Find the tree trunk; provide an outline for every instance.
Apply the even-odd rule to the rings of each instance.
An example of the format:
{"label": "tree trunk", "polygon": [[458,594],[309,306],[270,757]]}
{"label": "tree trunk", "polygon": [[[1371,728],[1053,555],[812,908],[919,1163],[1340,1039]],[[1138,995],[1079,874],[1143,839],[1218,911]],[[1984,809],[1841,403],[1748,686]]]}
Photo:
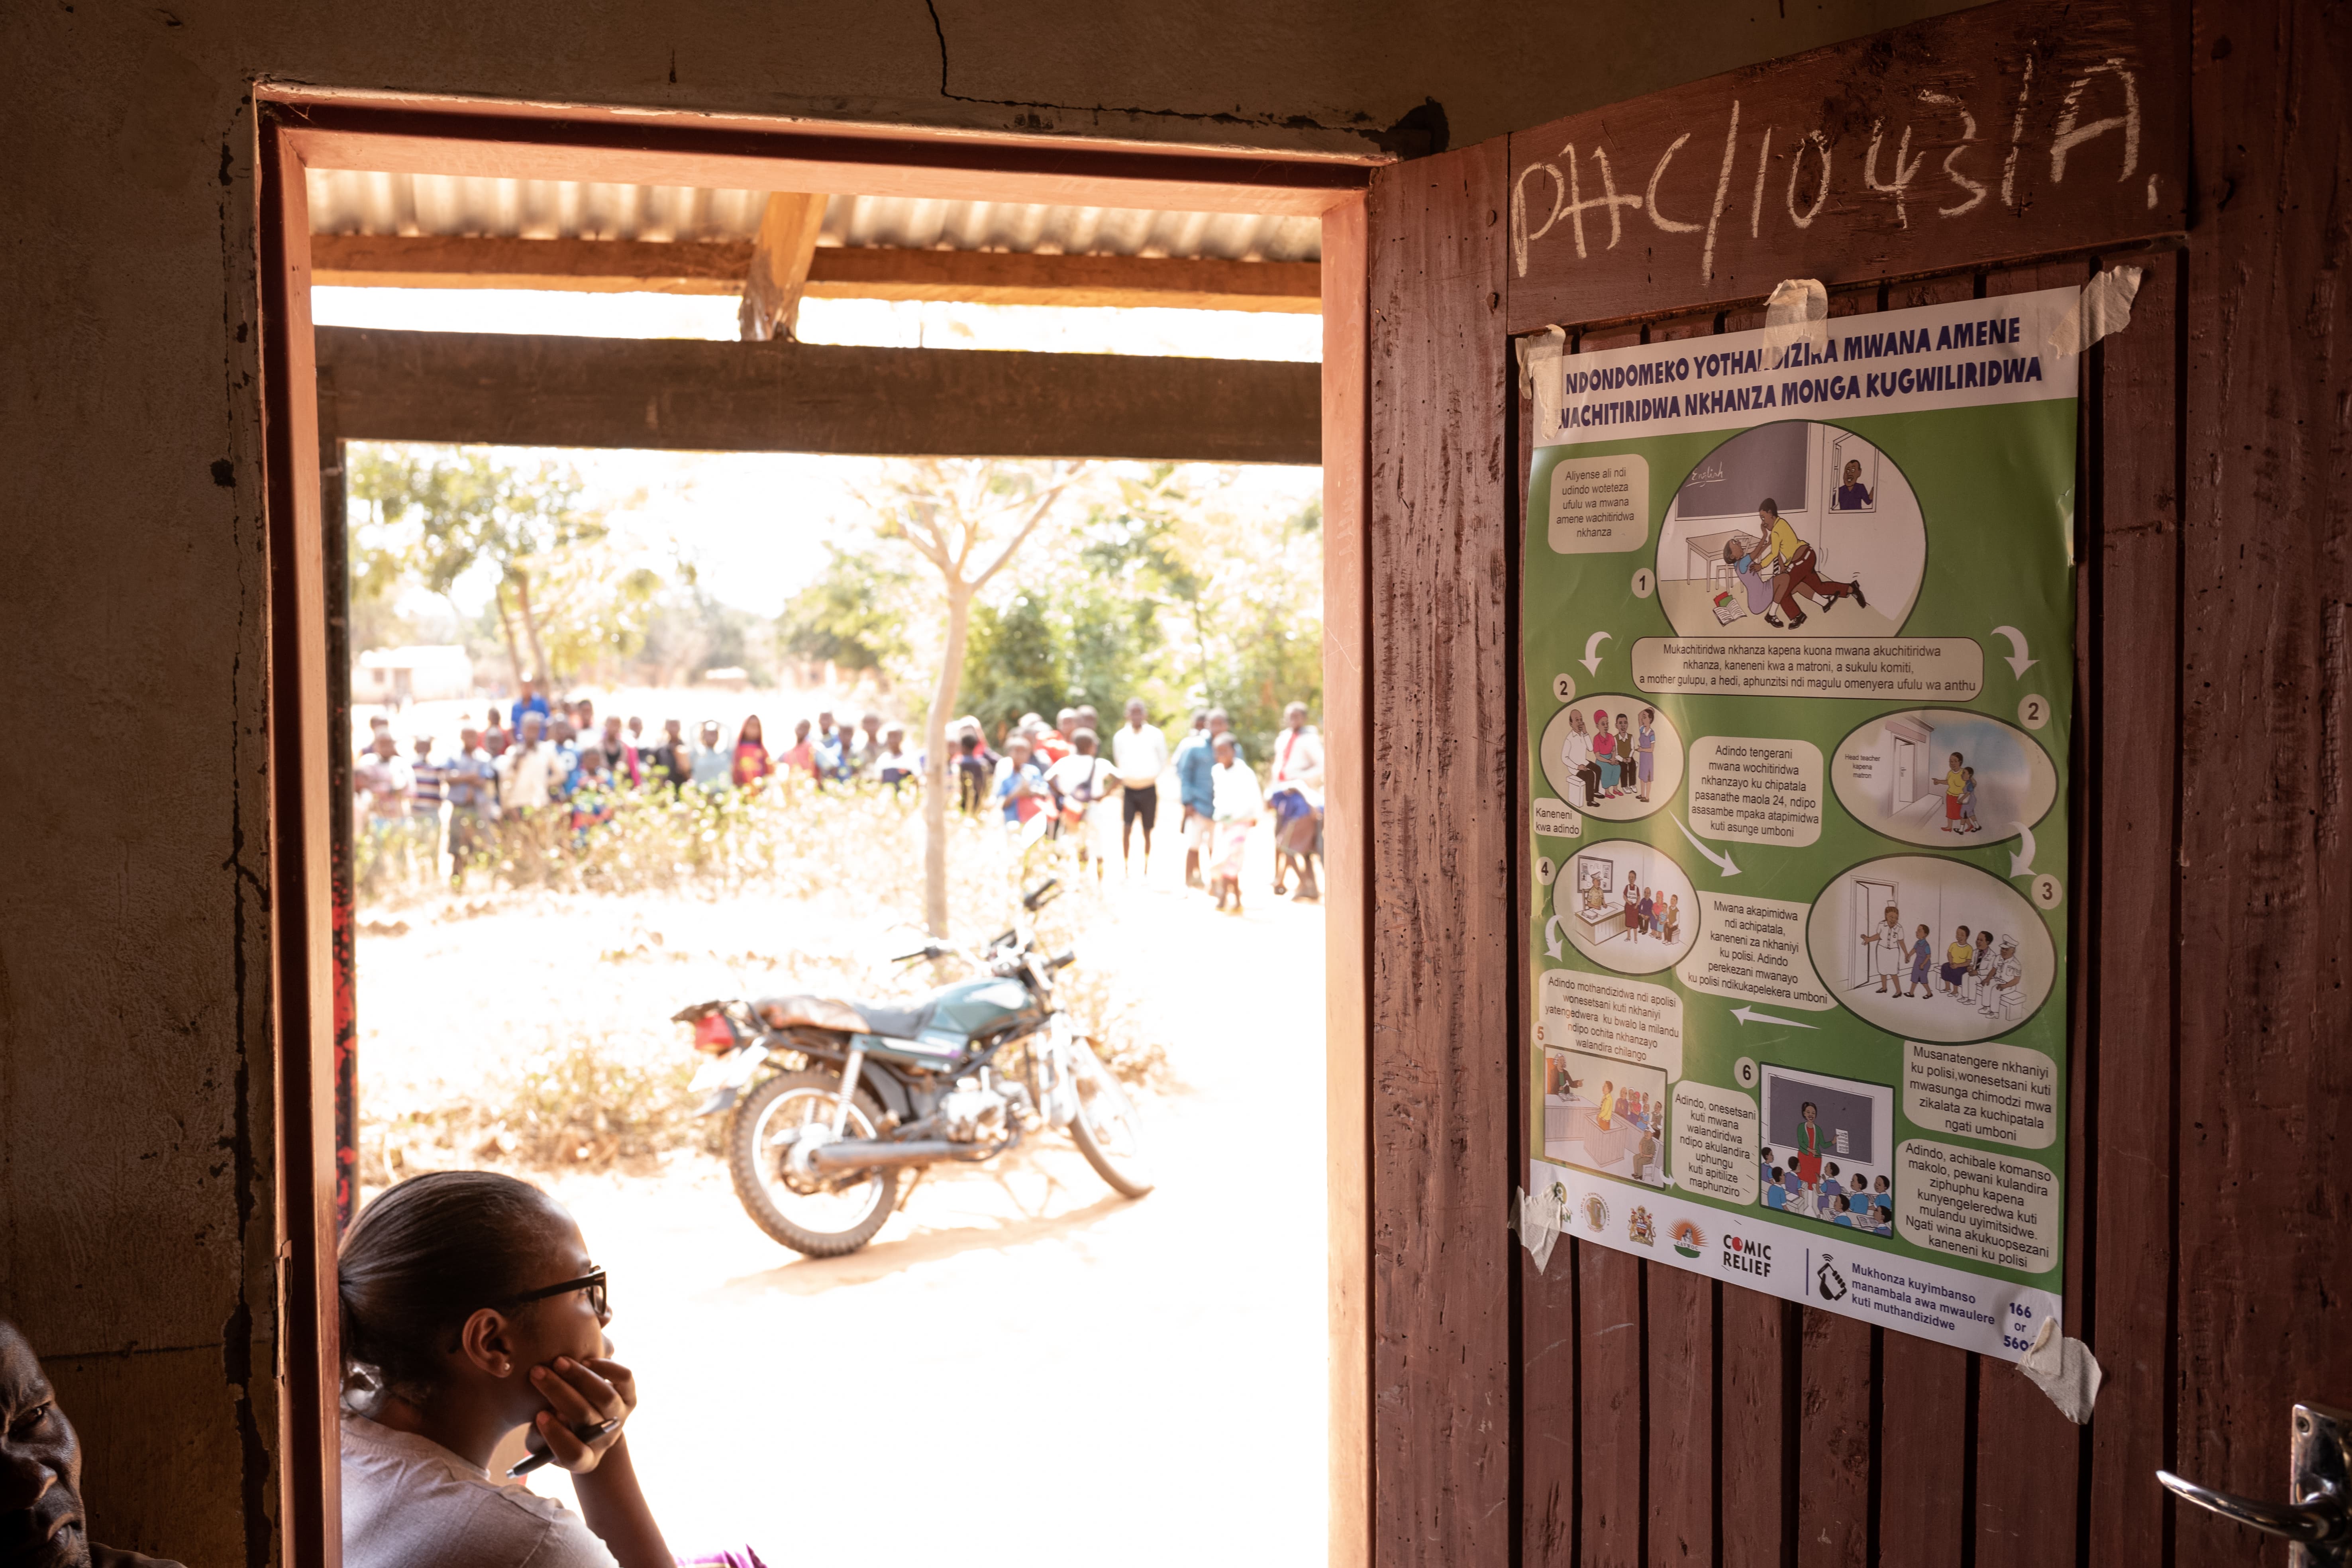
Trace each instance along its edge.
{"label": "tree trunk", "polygon": [[924,904],[926,924],[931,936],[943,939],[949,935],[947,871],[947,787],[950,775],[946,731],[959,690],[961,668],[965,653],[972,591],[970,586],[949,579],[946,584],[948,622],[941,663],[925,724],[924,825],[925,828]]}
{"label": "tree trunk", "polygon": [[533,662],[532,678],[541,684],[543,695],[547,695],[551,676],[546,662],[530,595],[529,573],[520,566],[509,565],[507,570],[516,585],[519,605]]}
{"label": "tree trunk", "polygon": [[493,586],[503,639],[509,657],[511,668],[519,689],[524,672],[520,650],[515,637],[511,615],[508,605],[504,582],[502,578]]}

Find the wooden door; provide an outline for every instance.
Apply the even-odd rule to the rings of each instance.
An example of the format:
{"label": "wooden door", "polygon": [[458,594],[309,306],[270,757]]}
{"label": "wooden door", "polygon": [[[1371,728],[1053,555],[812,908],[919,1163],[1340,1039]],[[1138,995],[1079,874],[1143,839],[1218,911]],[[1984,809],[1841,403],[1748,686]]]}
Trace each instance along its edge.
{"label": "wooden door", "polygon": [[[2310,0],[2183,7],[2003,2],[1381,172],[1370,195],[1365,718],[1372,814],[1366,870],[1371,1559],[1383,1563],[1947,1565],[2284,1563],[2279,1544],[2166,1500],[2158,1467],[2255,1496],[2284,1496],[2291,1402],[2352,1403],[2342,1247],[2352,1153],[2346,982],[2352,909],[2344,778],[2352,591],[2352,350],[2346,321],[2352,153],[2344,140],[2352,16]],[[2089,1342],[2107,1379],[2090,1426],[2075,1427],[2011,1366],[1563,1239],[1541,1274],[1505,1226],[1525,1164],[1527,785],[1519,774],[1518,554],[1528,438],[1512,343],[1556,324],[1575,352],[1747,329],[1780,278],[1821,279],[1836,316],[2082,283],[2117,262],[2147,268],[2130,326],[2087,356],[2081,402],[2066,1331]],[[2137,159],[2122,180],[2117,134],[2097,189],[2015,197],[2098,102],[2077,84],[2122,61],[2137,91]],[[1582,268],[1529,266],[1528,171],[1581,159]],[[1888,195],[1885,183],[1966,144],[1990,213],[1943,219],[1967,184]],[[1756,136],[1810,141],[1817,163],[1748,181]],[[1817,169],[1852,170],[1885,128],[1870,184],[1834,184],[1805,225],[1760,217],[1804,213]],[[1885,163],[1921,103],[1961,114]],[[1651,173],[1671,144],[1689,175]]]}

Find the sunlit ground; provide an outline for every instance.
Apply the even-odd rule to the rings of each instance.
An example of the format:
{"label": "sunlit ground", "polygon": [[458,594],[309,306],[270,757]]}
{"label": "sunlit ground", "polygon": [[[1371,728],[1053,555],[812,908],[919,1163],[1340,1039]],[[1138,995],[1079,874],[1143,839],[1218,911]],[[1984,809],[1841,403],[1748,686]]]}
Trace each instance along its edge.
{"label": "sunlit ground", "polygon": [[[769,1241],[742,1212],[717,1160],[688,1152],[638,1173],[545,1178],[573,1209],[614,1284],[614,1341],[644,1388],[631,1448],[671,1546],[683,1553],[751,1541],[768,1560],[870,1561],[885,1541],[982,1565],[1319,1561],[1324,1541],[1326,1367],[1321,910],[1270,897],[1270,842],[1262,829],[1239,921],[1180,888],[1181,852],[1164,837],[1149,879],[1114,886],[1107,919],[1081,937],[1086,965],[1116,969],[1144,999],[1181,1085],[1150,1108],[1159,1191],[1136,1203],[1113,1194],[1062,1135],[1048,1135],[1005,1163],[924,1183],[870,1247],[842,1260],[807,1261]],[[805,946],[888,945],[890,931],[769,900],[589,896],[438,920],[431,904],[388,912],[359,938],[362,1097],[416,1099],[545,1047],[553,1030],[668,1032],[667,1013],[701,996],[782,983],[761,961]],[[877,876],[907,846],[876,845]]]}

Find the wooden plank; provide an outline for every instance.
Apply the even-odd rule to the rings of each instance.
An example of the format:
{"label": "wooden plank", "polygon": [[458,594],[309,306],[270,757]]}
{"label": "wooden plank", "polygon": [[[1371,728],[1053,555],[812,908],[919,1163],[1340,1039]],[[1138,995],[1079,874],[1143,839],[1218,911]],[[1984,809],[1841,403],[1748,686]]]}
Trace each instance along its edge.
{"label": "wooden plank", "polygon": [[[278,1205],[267,1223],[276,1231],[279,1289],[277,1300],[241,1300],[226,1331],[231,1385],[237,1386],[248,1467],[275,1447],[279,1494],[288,1502],[278,1554],[287,1563],[331,1563],[340,1560],[340,1315],[335,1265],[331,815],[349,805],[330,798],[329,715],[317,376],[303,241],[309,231],[305,177],[296,150],[267,126],[260,140],[258,224],[268,569],[270,598],[268,899],[277,1107],[274,1133],[257,1133],[256,1145],[276,1173]],[[249,1352],[277,1321],[278,1368],[253,1364]],[[255,1507],[262,1477],[247,1475],[247,1529],[268,1525]],[[260,1429],[276,1416],[275,1445]]]}
{"label": "wooden plank", "polygon": [[[1717,1289],[1710,1280],[1681,1270],[1647,1264],[1645,1362],[1647,1514],[1645,1561],[1651,1564],[1713,1563],[1717,1552],[1716,1470],[1721,1435],[1715,1431]],[[1714,311],[1653,325],[1646,337],[1654,343],[1712,335],[1718,326]]]}
{"label": "wooden plank", "polygon": [[812,192],[772,191],[765,205],[743,283],[739,318],[740,337],[749,342],[794,337],[798,305],[806,284],[824,216],[827,198]]}
{"label": "wooden plank", "polygon": [[2174,11],[2120,0],[2002,0],[1575,116],[1511,137],[1513,277],[1507,330],[1627,318],[1762,298],[1782,278],[1811,277],[1833,285],[1932,273],[1965,261],[2073,252],[2187,228],[2187,121],[2178,84],[2184,69]]}
{"label": "wooden plank", "polygon": [[1797,1510],[1797,1562],[1803,1568],[1866,1568],[1869,1563],[1872,1453],[1872,1367],[1874,1330],[1864,1322],[1807,1307],[1801,1313],[1801,1414],[1797,1451],[1791,1458],[1799,1479]]}
{"label": "wooden plank", "polygon": [[1006,138],[743,120],[729,125],[706,116],[634,110],[616,116],[568,105],[551,110],[522,105],[366,102],[362,96],[275,87],[257,93],[266,115],[284,126],[289,147],[309,167],[730,189],[790,189],[850,195],[1314,216],[1367,187],[1372,171],[1364,159],[1086,143],[1065,137]]}
{"label": "wooden plank", "polygon": [[1958,1568],[1964,1560],[1965,1523],[1963,1486],[1969,1460],[1965,1435],[1969,1353],[1958,1348],[1889,1331],[1883,1338],[1880,1401],[1879,1562],[1911,1568]]}
{"label": "wooden plank", "polygon": [[1515,703],[1506,647],[1507,476],[1502,472],[1511,369],[1498,321],[1505,258],[1498,211],[1503,159],[1492,143],[1382,170],[1370,194],[1371,664],[1375,700],[1370,767],[1383,802],[1445,800],[1445,813],[1381,809],[1372,826],[1372,937],[1375,1555],[1382,1564],[1501,1568],[1510,1551],[1509,1349],[1509,1077],[1518,1059],[1510,1037],[1510,752]]}
{"label": "wooden plank", "polygon": [[[810,262],[803,296],[1077,307],[1154,307],[1313,313],[1321,308],[1318,263],[922,249],[890,247],[818,246]],[[727,295],[739,293],[754,255],[751,241],[658,241],[425,235],[383,236],[320,234],[311,237],[314,281],[321,285],[420,288],[518,289],[583,292],[637,291]]]}
{"label": "wooden plank", "polygon": [[[1960,1568],[1964,1538],[1963,1482],[1970,1459],[1965,1444],[1968,1352],[1912,1336],[1884,1332],[1880,1351],[1878,1535],[1879,1561],[1909,1568]],[[1910,309],[1973,298],[1975,275],[1965,272],[1889,286],[1885,301],[1888,309]],[[1866,314],[1867,295],[1858,293],[1842,297],[1840,314]]]}
{"label": "wooden plank", "polygon": [[334,369],[345,437],[567,447],[1314,463],[1320,458],[1319,368],[1315,363],[717,342],[419,332],[331,328],[318,331],[319,356]]}
{"label": "wooden plank", "polygon": [[[2181,622],[2181,878],[2195,932],[2179,977],[2177,1470],[2204,1483],[2270,1499],[2282,1496],[2290,1401],[2352,1397],[2352,1335],[2344,1331],[2346,1151],[2352,1145],[2352,857],[2347,857],[2347,722],[2351,720],[2352,447],[2345,433],[2352,375],[2343,278],[2347,242],[2345,104],[2352,99],[2352,15],[2312,0],[2200,5],[2192,111],[2207,197],[2189,252]],[[2174,1541],[2180,1564],[2242,1563],[2257,1556],[2257,1536],[2196,1510],[2178,1508]]]}
{"label": "wooden plank", "polygon": [[1367,232],[1364,203],[1357,199],[1324,216],[1322,426],[1324,591],[1325,886],[1328,1300],[1330,1343],[1328,1559],[1331,1568],[1371,1568],[1371,1411],[1369,1073],[1370,827],[1367,528]]}
{"label": "wooden plank", "polygon": [[[1806,1307],[1801,1314],[1800,1436],[1796,1462],[1800,1484],[1797,1562],[1808,1568],[1861,1568],[1870,1562],[1879,1490],[1876,1475],[1879,1404],[1876,1378],[1886,1336],[1883,1330]],[[1833,290],[1829,304],[1832,319],[1874,312],[1878,301],[1875,287]]]}
{"label": "wooden plank", "polygon": [[1646,1562],[1653,1564],[1711,1563],[1716,1560],[1715,1470],[1720,1435],[1715,1432],[1716,1380],[1716,1284],[1701,1276],[1662,1265],[1643,1263],[1648,1275],[1645,1386],[1648,1476]]}
{"label": "wooden plank", "polygon": [[[1647,1519],[1647,1468],[1643,1433],[1645,1314],[1642,1296],[1643,1262],[1627,1254],[1595,1245],[1579,1245],[1577,1251],[1579,1440],[1577,1453],[1579,1562],[1590,1568],[1637,1568],[1643,1561],[1643,1535]],[[1577,353],[1622,348],[1643,341],[1639,328],[1624,327],[1582,333],[1573,343]],[[1572,1215],[1568,1223],[1573,1232],[1580,1224]]]}
{"label": "wooden plank", "polygon": [[1579,1473],[1580,1563],[1589,1568],[1641,1568],[1646,1515],[1646,1469],[1643,1424],[1644,1388],[1643,1262],[1624,1253],[1595,1244],[1577,1247],[1578,1342],[1580,1443],[1575,1459]]}
{"label": "wooden plank", "polygon": [[[1726,1286],[1722,1304],[1720,1471],[1723,1562],[1726,1568],[1782,1568],[1796,1561],[1797,1499],[1801,1466],[1801,1307],[1754,1291]],[[1728,310],[1718,319],[1723,331],[1754,331],[1765,324],[1761,309]]]}
{"label": "wooden plank", "polygon": [[[1572,1568],[1578,1558],[1580,1465],[1578,1304],[1579,1244],[1566,1237],[1559,1238],[1540,1272],[1526,1252],[1517,1253],[1519,1292],[1517,1461],[1522,1502],[1519,1561],[1532,1568]],[[1529,1026],[1536,1007],[1531,967],[1524,946],[1515,956],[1515,1049],[1522,1053],[1512,1075],[1519,1097],[1515,1102],[1514,1178],[1525,1179],[1541,1138],[1536,1123]],[[1512,479],[1518,500],[1512,545],[1514,563],[1524,562],[1533,412],[1528,388],[1522,386],[1514,400],[1517,441]],[[1530,761],[1522,731],[1514,756],[1513,822],[1526,824],[1531,800]],[[1528,857],[1518,858],[1514,877],[1515,909],[1530,910],[1535,884]],[[1524,637],[1511,638],[1513,689],[1525,692]],[[1523,571],[1517,579],[1518,625],[1526,616]]]}
{"label": "wooden plank", "polygon": [[[2094,952],[2165,954],[2168,972],[2183,961],[2177,847],[2179,729],[2178,626],[2180,542],[2179,298],[2186,255],[2123,258],[2147,267],[2129,329],[2100,344],[2098,549],[2084,563],[2096,575],[2096,696],[2091,773],[2098,782],[2096,905],[2077,908]],[[2096,1007],[2091,1031],[2098,1114],[2089,1156],[2097,1170],[2093,1312],[2085,1336],[2103,1365],[2102,1418],[2091,1425],[2090,1561],[2157,1563],[2162,1557],[2166,1504],[2147,1478],[2174,1460],[2168,1430],[2174,1305],[2171,1294],[2174,1166],[2171,1144],[2178,1051],[2172,984],[2154,984],[2139,964],[2093,964],[2084,983]]]}
{"label": "wooden plank", "polygon": [[1760,1292],[1726,1285],[1721,1298],[1721,1415],[1717,1438],[1719,1452],[1723,1568],[1780,1568],[1792,1556],[1796,1519],[1792,1501],[1802,1463],[1794,1436],[1798,1402],[1794,1396],[1798,1308]]}
{"label": "wooden plank", "polygon": [[1202,309],[1306,313],[1319,310],[1318,263],[1230,260],[1202,258],[1160,258],[921,250],[877,247],[820,248],[811,273],[810,297],[970,300],[982,303]]}
{"label": "wooden plank", "polygon": [[[1975,1563],[1978,1568],[2011,1568],[2074,1563],[2081,1447],[2078,1428],[2011,1364],[1987,1361],[1979,1371],[1979,1446],[1975,1459]],[[2069,1105],[2071,1139],[2067,1172],[2069,1267],[2063,1276],[2068,1296],[2074,1298],[2083,1286],[2076,1247],[2082,1219],[2074,1204],[2086,1152],[2079,1139],[2080,1080],[2070,1058]],[[1990,272],[1983,287],[1987,298],[2084,283],[2091,273],[2088,261],[2077,260]],[[2074,983],[2078,989],[2092,983],[2078,973]],[[2078,1026],[2069,1046],[2080,1045]]]}
{"label": "wooden plank", "polygon": [[540,289],[581,292],[635,291],[731,295],[740,292],[754,250],[751,241],[659,241],[426,235],[397,236],[317,234],[310,237],[314,283],[322,286]]}

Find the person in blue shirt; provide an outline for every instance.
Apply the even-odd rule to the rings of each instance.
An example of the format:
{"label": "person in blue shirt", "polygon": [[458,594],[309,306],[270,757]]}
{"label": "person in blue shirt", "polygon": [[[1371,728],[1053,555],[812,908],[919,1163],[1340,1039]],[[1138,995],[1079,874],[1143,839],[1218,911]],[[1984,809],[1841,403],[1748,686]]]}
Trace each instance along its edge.
{"label": "person in blue shirt", "polygon": [[1027,737],[1016,731],[1006,742],[1006,755],[996,770],[992,796],[1002,802],[1003,819],[1007,828],[1017,828],[1043,809],[1045,802],[1044,773],[1033,762],[1033,748]]}
{"label": "person in blue shirt", "polygon": [[515,732],[520,732],[526,714],[535,713],[541,716],[543,728],[552,714],[546,696],[537,690],[535,681],[527,678],[520,681],[520,694],[511,705],[509,711],[509,726]]}
{"label": "person in blue shirt", "polygon": [[1765,1188],[1764,1199],[1767,1208],[1779,1210],[1786,1207],[1787,1194],[1782,1185],[1784,1173],[1780,1167],[1772,1167],[1769,1173],[1769,1182]]}
{"label": "person in blue shirt", "polygon": [[1222,713],[1196,713],[1193,727],[1176,750],[1171,764],[1177,776],[1181,819],[1181,827],[1186,848],[1185,864],[1185,885],[1196,888],[1203,886],[1201,861],[1210,825],[1213,819],[1212,723],[1222,721]]}

